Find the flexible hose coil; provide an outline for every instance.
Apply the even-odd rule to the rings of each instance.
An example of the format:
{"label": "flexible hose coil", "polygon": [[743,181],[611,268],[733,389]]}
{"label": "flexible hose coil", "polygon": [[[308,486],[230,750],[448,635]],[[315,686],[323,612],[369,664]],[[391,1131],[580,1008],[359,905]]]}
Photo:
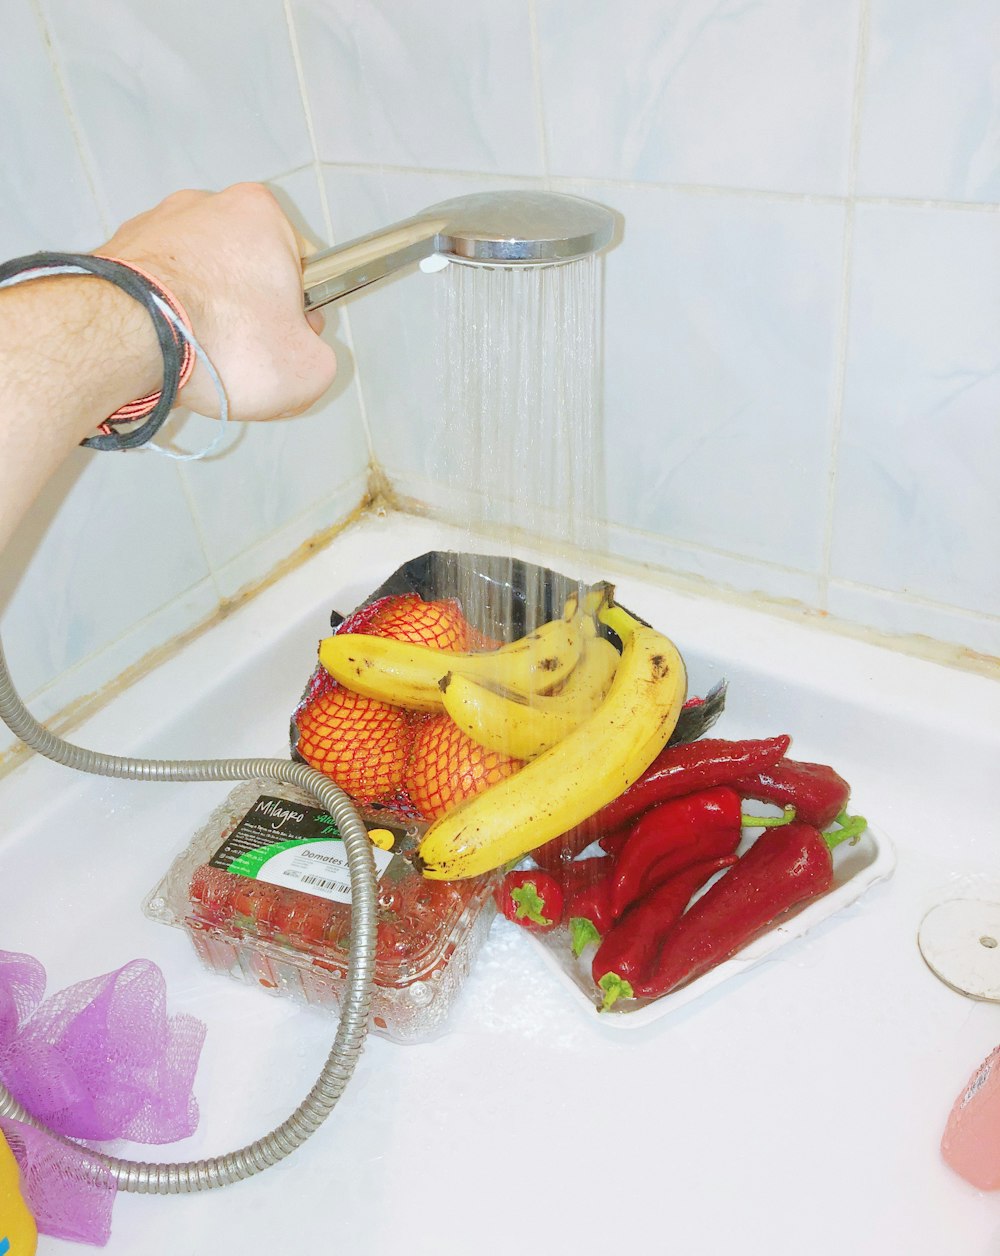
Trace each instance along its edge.
{"label": "flexible hose coil", "polygon": [[60,739],[35,720],[21,700],[12,683],[0,641],[0,717],[25,744],[51,760],[80,771],[110,777],[156,781],[235,781],[263,778],[297,786],[312,794],[336,821],[344,840],[352,887],[352,917],[345,996],[334,1044],[312,1089],[288,1118],[268,1134],[237,1150],[205,1160],[173,1163],[146,1163],[103,1155],[45,1129],[0,1083],[0,1115],[32,1125],[78,1151],[97,1173],[108,1170],[121,1190],[138,1193],[175,1194],[212,1189],[240,1181],[284,1159],[314,1133],[334,1108],[350,1079],[367,1034],[374,976],[377,921],[374,860],[366,829],[347,795],[325,776],[306,765],[278,759],[187,760],[171,761],[119,757],[89,750]]}

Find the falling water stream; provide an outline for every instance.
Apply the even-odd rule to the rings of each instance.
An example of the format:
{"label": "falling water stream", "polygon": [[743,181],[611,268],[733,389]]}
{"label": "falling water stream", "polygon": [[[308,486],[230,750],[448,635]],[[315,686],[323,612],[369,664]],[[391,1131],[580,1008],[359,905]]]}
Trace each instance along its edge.
{"label": "falling water stream", "polygon": [[[463,521],[471,537],[489,537],[502,555],[527,545],[551,552],[601,551],[603,504],[602,348],[603,260],[593,255],[557,266],[508,268],[451,264],[441,279],[441,371],[443,378],[442,414],[435,443],[437,479],[448,486],[449,514]],[[565,585],[553,590],[541,577],[500,560],[492,565],[490,582],[473,582],[463,598],[472,619],[531,627],[560,609]],[[503,597],[503,581],[524,586],[522,598]]]}

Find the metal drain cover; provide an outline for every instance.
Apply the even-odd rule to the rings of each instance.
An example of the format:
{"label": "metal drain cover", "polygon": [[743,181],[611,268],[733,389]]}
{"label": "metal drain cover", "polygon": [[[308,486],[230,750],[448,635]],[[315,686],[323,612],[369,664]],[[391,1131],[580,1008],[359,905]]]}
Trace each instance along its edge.
{"label": "metal drain cover", "polygon": [[956,991],[974,999],[1000,1002],[1000,903],[968,899],[956,899],[943,902],[927,912],[918,930],[918,946],[927,965],[943,982]]}

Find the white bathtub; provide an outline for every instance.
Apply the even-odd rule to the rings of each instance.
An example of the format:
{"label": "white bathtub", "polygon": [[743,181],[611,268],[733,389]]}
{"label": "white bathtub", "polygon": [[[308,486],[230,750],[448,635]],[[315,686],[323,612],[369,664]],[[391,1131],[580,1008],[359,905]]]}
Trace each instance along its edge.
{"label": "white bathtub", "polygon": [[[855,805],[897,848],[896,874],[771,958],[659,1021],[624,1035],[604,1025],[555,980],[534,943],[514,925],[497,922],[443,1038],[406,1047],[371,1037],[346,1093],[327,1124],[290,1159],[248,1182],[208,1195],[168,1198],[118,1196],[108,1253],[149,1256],[307,1251],[503,1256],[511,1252],[630,1251],[767,1256],[982,1256],[1000,1251],[1000,1196],[979,1194],[943,1166],[937,1145],[955,1094],[1000,1038],[1000,1008],[957,996],[930,973],[915,946],[919,921],[937,900],[978,887],[1000,894],[1000,683],[721,602],[702,600],[622,576],[619,599],[674,636],[688,660],[693,692],[727,676],[730,694],[719,736],[793,734],[793,756],[830,762],[853,783]],[[195,1013],[209,1025],[196,1088],[202,1114],[197,1136],[166,1148],[117,1148],[140,1159],[197,1158],[231,1149],[274,1127],[311,1086],[331,1043],[335,1025],[324,1015],[204,972],[184,935],[145,919],[140,901],[230,785],[161,785],[91,779],[33,758],[0,784],[0,882],[4,889],[0,946],[39,956],[54,990],[145,956],[166,974],[171,1010]],[[287,754],[286,724],[333,608],[348,611],[404,560],[434,548],[469,548],[469,537],[411,517],[373,515],[147,677],[90,721],[75,740],[108,752],[175,757]],[[73,1244],[43,1238],[41,1253],[81,1251]],[[578,575],[617,579],[603,566]]]}

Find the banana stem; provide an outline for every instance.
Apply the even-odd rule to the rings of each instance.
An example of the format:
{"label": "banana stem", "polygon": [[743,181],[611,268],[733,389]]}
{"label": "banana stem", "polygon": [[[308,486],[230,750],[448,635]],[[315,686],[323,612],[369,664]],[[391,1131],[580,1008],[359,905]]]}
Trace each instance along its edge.
{"label": "banana stem", "polygon": [[614,603],[610,603],[598,611],[597,616],[600,621],[617,635],[624,646],[631,637],[635,631],[641,624],[639,620],[621,607]]}

